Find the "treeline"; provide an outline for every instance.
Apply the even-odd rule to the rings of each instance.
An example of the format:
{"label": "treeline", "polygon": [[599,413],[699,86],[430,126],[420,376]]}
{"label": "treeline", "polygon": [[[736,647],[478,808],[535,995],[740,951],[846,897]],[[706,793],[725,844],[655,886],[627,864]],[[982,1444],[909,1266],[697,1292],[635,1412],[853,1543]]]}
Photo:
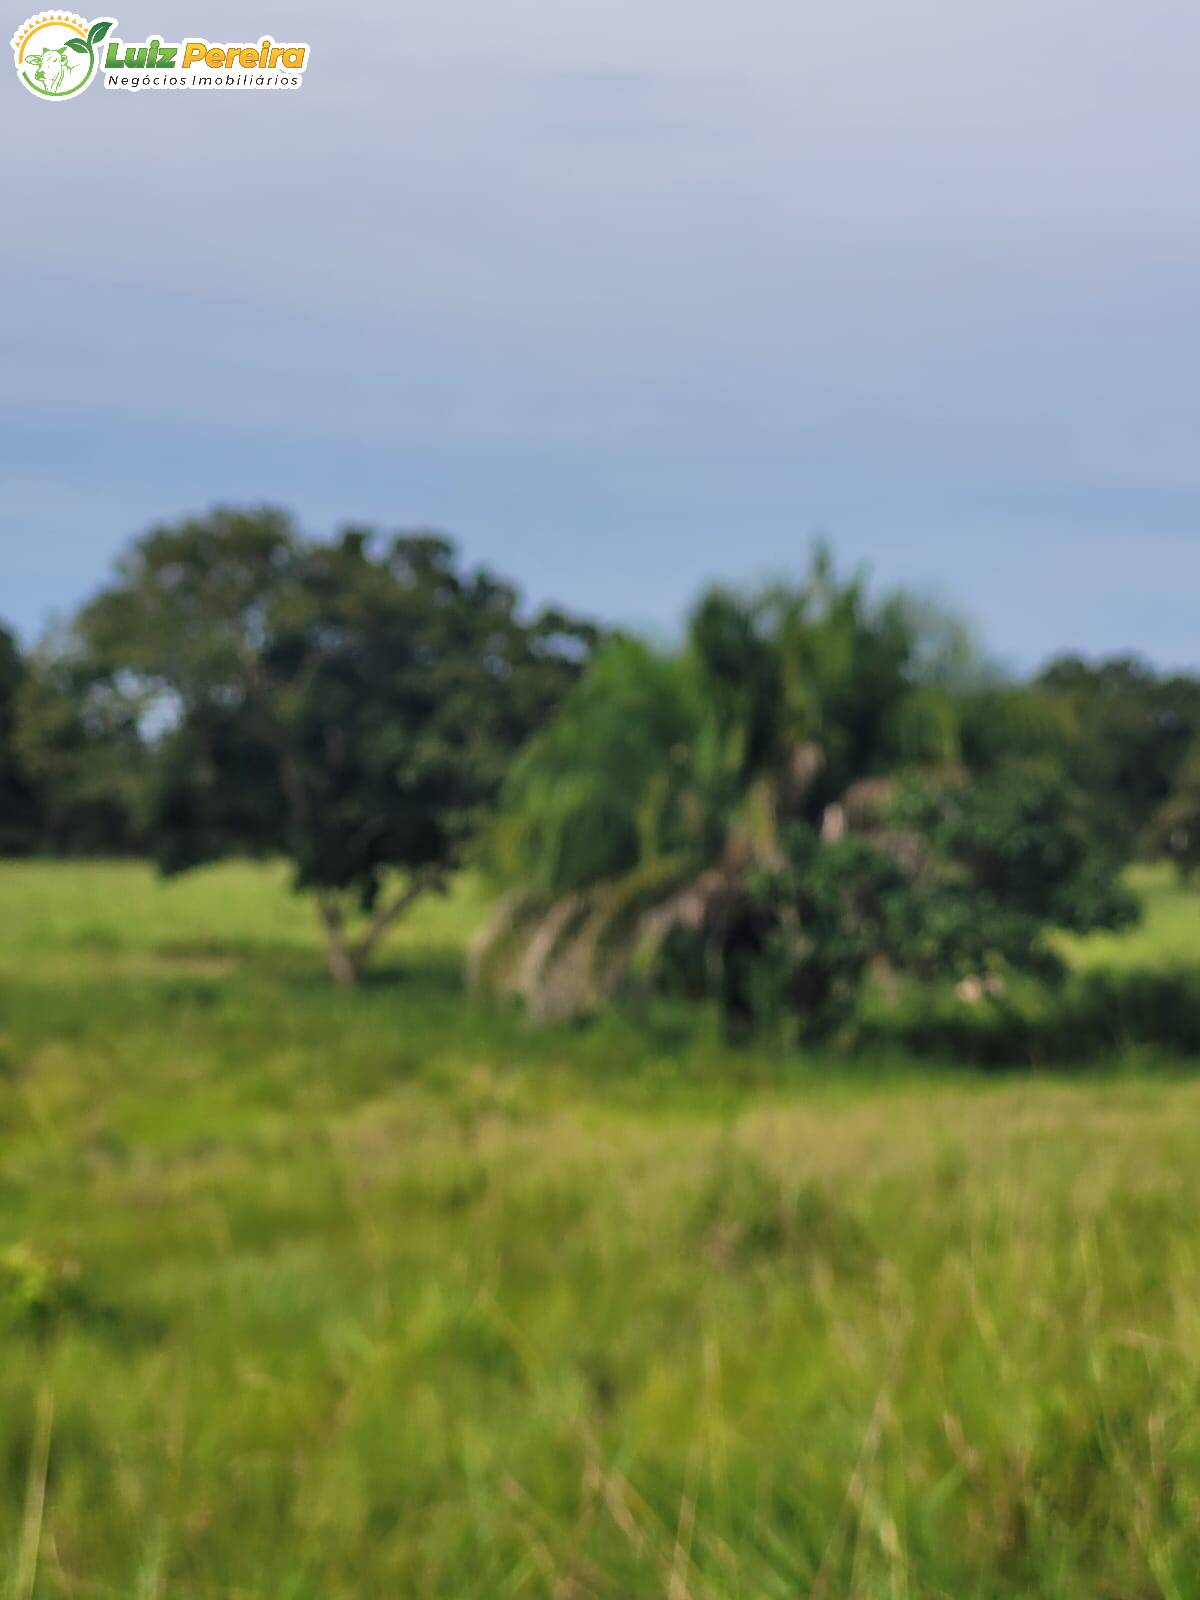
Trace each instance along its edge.
{"label": "treeline", "polygon": [[231,855],[283,855],[317,904],[335,977],[353,983],[391,922],[468,860],[484,865],[508,891],[475,956],[477,981],[519,993],[544,1016],[578,1015],[636,985],[717,999],[728,1018],[786,1014],[828,1027],[872,985],[885,991],[910,977],[965,980],[992,994],[1017,972],[1052,973],[1051,930],[1119,926],[1135,914],[1118,873],[1136,855],[1172,859],[1184,873],[1200,867],[1200,679],[1124,658],[1095,663],[1064,656],[1024,683],[992,671],[960,624],[901,593],[874,598],[861,578],[841,578],[823,552],[797,584],[744,594],[717,588],[701,598],[679,647],[662,650],[555,609],[527,615],[515,587],[484,570],[466,570],[444,539],[349,528],[330,543],[306,540],[280,511],[222,511],[152,531],[129,548],[109,585],[30,652],[0,630],[0,853],[69,855],[144,854],[172,872]]}
{"label": "treeline", "polygon": [[519,753],[505,786],[492,851],[511,888],[475,953],[478,981],[521,998],[544,1018],[577,1017],[627,995],[668,993],[716,1002],[728,1025],[772,1024],[793,1035],[843,1031],[883,996],[892,1028],[913,995],[918,1015],[941,990],[994,1011],[1019,991],[1059,989],[1066,974],[1055,933],[1128,927],[1140,909],[1123,884],[1122,867],[1139,852],[1170,853],[1186,869],[1193,860],[1200,683],[1124,661],[1093,666],[1065,658],[1025,684],[991,673],[959,625],[902,593],[874,597],[860,578],[842,579],[821,552],[802,581],[746,594],[717,588],[700,599],[680,648],[660,651],[631,638],[606,641],[554,721]]}

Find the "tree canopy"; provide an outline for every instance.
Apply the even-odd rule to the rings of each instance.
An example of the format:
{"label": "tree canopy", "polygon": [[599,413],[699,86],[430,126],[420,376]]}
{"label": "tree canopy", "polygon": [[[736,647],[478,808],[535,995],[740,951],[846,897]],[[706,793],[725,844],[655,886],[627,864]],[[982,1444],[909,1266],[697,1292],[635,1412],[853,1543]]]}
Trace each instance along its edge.
{"label": "tree canopy", "polygon": [[1049,696],[1071,729],[1060,750],[1067,769],[1077,786],[1096,797],[1099,822],[1120,847],[1131,850],[1156,843],[1153,819],[1169,799],[1190,751],[1200,742],[1200,679],[1180,673],[1159,673],[1142,661],[1124,656],[1092,663],[1075,656],[1063,656],[1048,664],[1032,687]]}
{"label": "tree canopy", "polygon": [[1190,880],[1200,871],[1200,738],[1198,738],[1179,765],[1170,792],[1152,816],[1145,832],[1144,840],[1148,853],[1164,856],[1175,864],[1183,878]]}
{"label": "tree canopy", "polygon": [[[230,854],[282,854],[293,863],[296,887],[315,893],[328,938],[331,968],[340,982],[354,982],[382,933],[418,894],[440,886],[462,856],[518,745],[546,720],[577,675],[592,638],[592,629],[555,611],[523,620],[515,589],[482,570],[463,572],[448,541],[425,533],[384,538],[368,529],[348,528],[330,545],[304,540],[280,511],[222,511],[153,531],[132,547],[113,584],[84,608],[75,626],[79,656],[140,717],[150,748],[144,820],[148,848],[166,871],[177,871]],[[367,919],[360,933],[350,932],[356,913]]]}

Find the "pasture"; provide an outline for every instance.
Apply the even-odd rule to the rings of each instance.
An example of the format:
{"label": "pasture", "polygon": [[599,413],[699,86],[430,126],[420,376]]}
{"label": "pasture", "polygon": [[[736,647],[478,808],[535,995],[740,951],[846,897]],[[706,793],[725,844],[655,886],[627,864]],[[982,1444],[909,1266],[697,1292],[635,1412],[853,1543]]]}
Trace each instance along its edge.
{"label": "pasture", "polygon": [[[607,1019],[586,1028],[531,1031],[515,1013],[462,996],[461,950],[481,907],[469,881],[396,931],[376,980],[348,995],[327,982],[311,915],[274,868],[224,867],[164,885],[144,866],[4,863],[0,873],[0,1548],[13,1600],[364,1600],[792,1599],[1185,1600],[1200,1593],[1200,1088],[1182,1070],[991,1076],[727,1048],[713,1037]],[[1200,900],[1155,871],[1139,879],[1150,914],[1136,933],[1074,948],[1077,962],[1187,962],[1200,936]]]}

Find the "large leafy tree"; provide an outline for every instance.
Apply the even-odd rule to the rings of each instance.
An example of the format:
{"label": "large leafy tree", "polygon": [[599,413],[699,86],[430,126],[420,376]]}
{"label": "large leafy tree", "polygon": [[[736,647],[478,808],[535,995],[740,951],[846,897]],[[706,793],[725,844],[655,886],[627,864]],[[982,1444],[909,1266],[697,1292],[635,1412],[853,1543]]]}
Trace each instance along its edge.
{"label": "large leafy tree", "polygon": [[526,748],[508,781],[496,843],[498,865],[514,885],[476,947],[477,979],[522,994],[538,1014],[559,1017],[591,1008],[636,974],[674,978],[720,999],[729,1015],[745,1014],[781,1000],[815,1020],[836,1011],[873,963],[922,971],[1047,964],[1044,927],[1112,925],[1130,912],[1062,776],[1031,758],[1015,763],[1008,734],[988,749],[986,782],[966,767],[966,736],[986,697],[1002,694],[969,659],[962,633],[900,595],[873,601],[860,577],[842,582],[822,551],[803,585],[746,596],[716,589],[696,607],[683,649],[668,653],[625,639],[603,648],[551,727]]}
{"label": "large leafy tree", "polygon": [[146,814],[148,843],[165,871],[177,871],[230,854],[282,854],[293,863],[296,887],[314,894],[325,931],[331,972],[344,985],[357,981],[381,936],[422,893],[439,888],[459,861],[520,742],[549,717],[576,676],[592,637],[590,628],[554,612],[523,620],[514,589],[483,571],[463,572],[446,540],[424,534],[384,539],[365,529],[348,529],[332,544],[309,543],[278,511],[222,511],[151,532],[123,559],[115,584],[85,607],[76,624],[80,650],[111,687],[134,702],[152,745]]}

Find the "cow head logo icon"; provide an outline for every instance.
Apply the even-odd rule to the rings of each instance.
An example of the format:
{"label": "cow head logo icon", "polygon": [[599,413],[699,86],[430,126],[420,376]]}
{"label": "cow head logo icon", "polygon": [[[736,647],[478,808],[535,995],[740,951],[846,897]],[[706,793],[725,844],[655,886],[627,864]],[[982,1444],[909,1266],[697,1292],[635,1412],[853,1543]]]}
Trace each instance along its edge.
{"label": "cow head logo icon", "polygon": [[30,92],[44,99],[63,100],[80,93],[95,77],[99,63],[98,49],[101,41],[114,25],[113,18],[99,18],[89,23],[77,15],[64,12],[45,12],[25,20],[11,40],[16,68],[21,81]]}

